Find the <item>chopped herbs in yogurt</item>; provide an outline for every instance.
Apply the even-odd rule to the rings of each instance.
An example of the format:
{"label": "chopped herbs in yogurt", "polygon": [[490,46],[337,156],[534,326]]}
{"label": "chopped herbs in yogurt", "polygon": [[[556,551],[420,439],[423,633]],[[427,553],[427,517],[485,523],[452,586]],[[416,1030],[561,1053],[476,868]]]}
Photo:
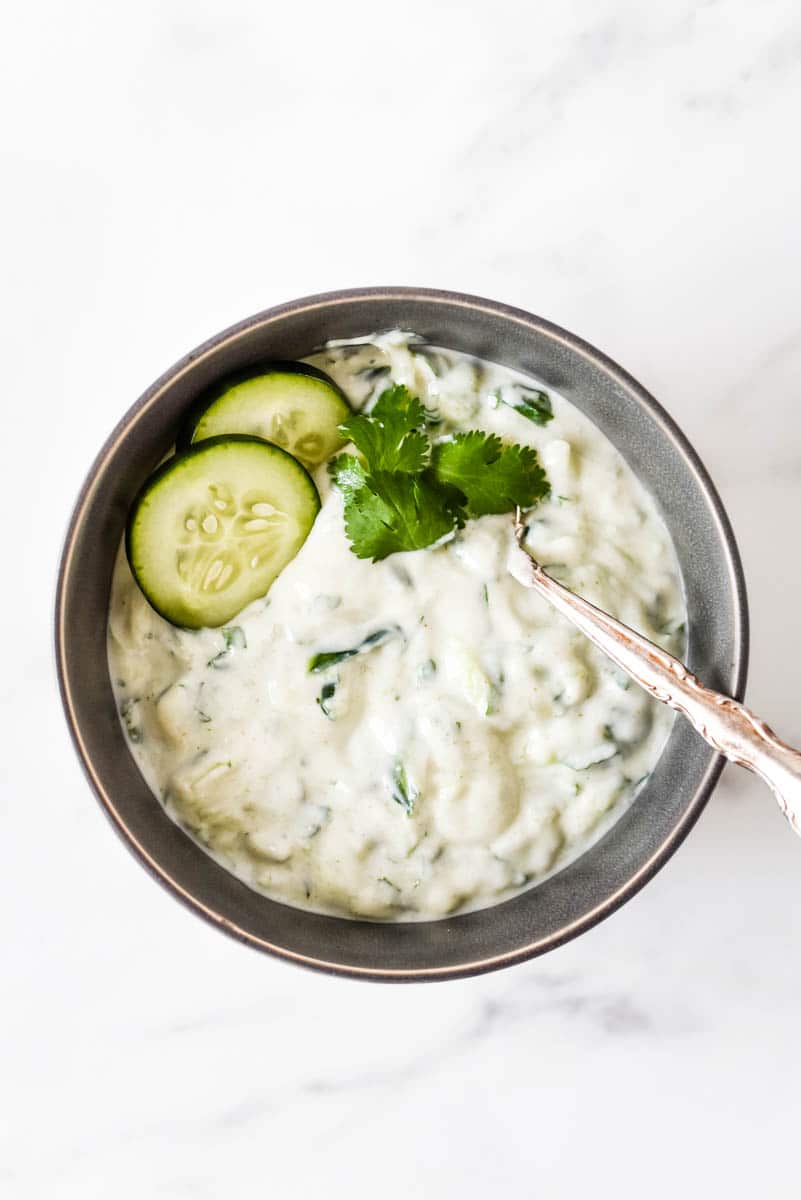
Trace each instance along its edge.
{"label": "chopped herbs in yogurt", "polygon": [[[553,872],[597,838],[633,799],[659,758],[673,719],[546,604],[514,582],[506,568],[514,505],[527,508],[529,549],[578,592],[676,653],[685,637],[683,592],[673,548],[655,506],[616,449],[583,414],[539,380],[394,332],[325,347],[306,364],[269,365],[214,392],[187,420],[183,449],[159,503],[182,517],[177,572],[164,574],[159,527],[141,507],[143,557],[134,564],[171,623],[149,605],[121,550],[113,578],[108,633],[111,678],[125,738],[158,803],[213,856],[255,890],[301,908],[375,920],[425,920],[496,903]],[[211,433],[232,451],[204,459],[203,436]],[[242,599],[238,610],[226,601],[228,588]]]}

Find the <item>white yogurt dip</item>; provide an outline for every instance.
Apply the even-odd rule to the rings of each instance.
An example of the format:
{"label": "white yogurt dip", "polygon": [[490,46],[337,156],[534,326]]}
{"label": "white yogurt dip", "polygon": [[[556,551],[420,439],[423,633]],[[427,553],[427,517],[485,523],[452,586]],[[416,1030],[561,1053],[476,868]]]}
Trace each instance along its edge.
{"label": "white yogurt dip", "polygon": [[[355,557],[344,534],[342,500],[323,466],[314,475],[323,505],[306,543],[269,590],[223,629],[180,630],[155,614],[133,581],[122,549],[114,573],[109,618],[109,663],[115,694],[133,756],[150,787],[172,817],[216,859],[253,888],[303,909],[374,919],[421,920],[495,903],[548,874],[585,848],[622,813],[658,760],[673,719],[543,601],[517,584],[505,570],[512,524],[509,516],[481,517],[441,545],[372,563]],[[394,333],[370,339],[370,344],[334,346],[308,360],[332,374],[358,409],[392,381],[404,383],[443,419],[443,432],[475,427],[536,448],[551,484],[551,496],[531,511],[528,543],[533,554],[561,581],[676,654],[684,645],[684,607],[679,571],[670,539],[651,499],[606,437],[572,405],[548,388],[555,417],[541,427],[511,408],[519,385],[541,386],[503,367],[420,345],[413,335]],[[316,672],[308,669],[314,655],[359,650]]]}

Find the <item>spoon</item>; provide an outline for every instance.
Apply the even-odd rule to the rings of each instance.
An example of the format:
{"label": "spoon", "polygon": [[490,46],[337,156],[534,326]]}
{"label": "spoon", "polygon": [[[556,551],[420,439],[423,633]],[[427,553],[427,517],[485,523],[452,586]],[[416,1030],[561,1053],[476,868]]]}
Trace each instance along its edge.
{"label": "spoon", "polygon": [[530,555],[523,544],[527,529],[517,508],[514,520],[515,543],[510,550],[508,570],[522,586],[533,589],[579,629],[620,668],[658,700],[683,714],[702,737],[717,751],[731,761],[756,773],[772,790],[783,813],[796,833],[801,837],[801,754],[778,738],[765,722],[736,700],[706,687],[676,658],[553,579]]}

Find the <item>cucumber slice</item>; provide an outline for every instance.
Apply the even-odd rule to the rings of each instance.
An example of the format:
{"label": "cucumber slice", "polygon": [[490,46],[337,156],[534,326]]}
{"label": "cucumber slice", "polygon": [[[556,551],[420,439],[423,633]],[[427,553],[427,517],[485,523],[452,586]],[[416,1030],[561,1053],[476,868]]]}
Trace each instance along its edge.
{"label": "cucumber slice", "polygon": [[194,407],[178,439],[179,448],[211,437],[230,434],[247,434],[260,437],[281,447],[311,469],[328,458],[345,443],[337,427],[352,414],[345,395],[334,381],[321,371],[304,363],[272,363],[255,373],[230,377],[210,393],[206,393]]}
{"label": "cucumber slice", "polygon": [[172,624],[188,628],[215,627],[226,623],[251,602],[264,594],[306,539],[320,506],[319,494],[307,471],[288,453],[257,437],[231,436],[205,440],[164,463],[147,481],[131,507],[126,533],[126,553],[135,579],[151,606]]}

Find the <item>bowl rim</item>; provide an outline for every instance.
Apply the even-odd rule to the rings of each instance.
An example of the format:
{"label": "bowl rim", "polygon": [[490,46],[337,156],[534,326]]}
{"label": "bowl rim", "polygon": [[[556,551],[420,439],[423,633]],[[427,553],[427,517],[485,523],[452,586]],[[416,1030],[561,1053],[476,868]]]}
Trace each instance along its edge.
{"label": "bowl rim", "polygon": [[464,978],[515,965],[550,951],[592,928],[634,896],[662,867],[683,842],[704,809],[726,762],[722,754],[713,757],[686,810],[651,856],[621,886],[580,917],[555,932],[508,951],[452,966],[409,968],[375,968],[354,965],[291,950],[246,930],[197,898],[170,875],[132,833],[112,802],[86,748],[70,688],[65,620],[66,599],[76,541],[86,515],[102,467],[143,411],[156,404],[162,392],[193,366],[225,344],[233,344],[256,328],[278,321],[288,314],[325,310],[355,301],[421,300],[485,313],[542,333],[602,369],[635,397],[677,452],[708,499],[729,570],[733,603],[732,696],[742,701],[747,677],[750,636],[748,600],[742,561],[728,514],[705,466],[681,429],[660,403],[617,362],[585,340],[558,325],[524,310],[479,296],[442,289],[401,286],[367,286],[312,294],[264,309],[223,329],[177,360],[151,384],[117,422],[92,461],[72,509],[62,549],[56,585],[54,613],[54,646],[58,687],[71,739],[87,780],[113,828],[148,872],[188,909],[242,943],[283,960],[325,973],[378,982],[412,982]]}

